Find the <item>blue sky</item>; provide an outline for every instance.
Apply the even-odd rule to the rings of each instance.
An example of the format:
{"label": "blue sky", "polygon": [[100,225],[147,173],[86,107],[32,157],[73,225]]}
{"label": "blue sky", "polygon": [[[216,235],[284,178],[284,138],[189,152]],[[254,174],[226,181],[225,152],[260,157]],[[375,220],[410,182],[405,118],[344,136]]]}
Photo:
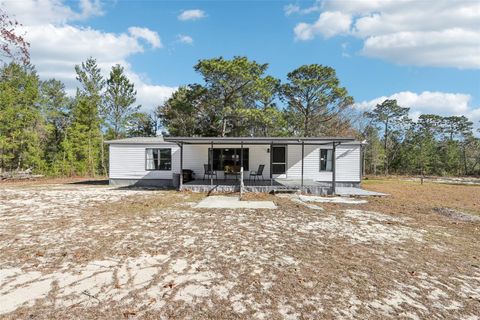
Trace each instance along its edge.
{"label": "blue sky", "polygon": [[222,56],[229,58],[239,54],[262,63],[269,63],[268,73],[284,81],[288,72],[303,64],[317,63],[331,66],[336,69],[341,82],[355,99],[358,108],[369,109],[386,97],[397,98],[400,103],[411,108],[413,117],[428,112],[443,114],[464,114],[478,122],[480,118],[480,8],[479,2],[446,0],[428,1],[362,1],[189,1],[113,1],[83,0],[79,2],[63,2],[59,0],[44,0],[0,1],[1,5],[23,23],[32,46],[32,60],[37,66],[41,78],[55,77],[65,81],[72,91],[75,85],[72,66],[91,55],[97,58],[106,73],[113,63],[122,63],[136,84],[139,92],[139,102],[151,109],[181,85],[202,81],[192,66],[200,59]]}

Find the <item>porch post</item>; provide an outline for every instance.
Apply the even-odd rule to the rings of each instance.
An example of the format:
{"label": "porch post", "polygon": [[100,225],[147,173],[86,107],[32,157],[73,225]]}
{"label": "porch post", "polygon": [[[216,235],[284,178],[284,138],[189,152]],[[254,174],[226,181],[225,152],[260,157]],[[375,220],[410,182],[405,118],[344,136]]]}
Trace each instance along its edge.
{"label": "porch post", "polygon": [[302,139],[302,143],[301,160],[301,192],[303,192],[304,178],[304,142]]}
{"label": "porch post", "polygon": [[272,146],[273,148],[273,144],[271,141],[270,148],[270,178],[271,186],[273,186],[273,150]]}
{"label": "porch post", "polygon": [[210,185],[213,186],[213,141],[211,141],[210,158],[210,166],[209,170],[211,174],[210,175]]}
{"label": "porch post", "polygon": [[240,162],[242,169],[243,167],[243,160],[244,152],[243,145],[243,141],[241,141],[241,157]]}
{"label": "porch post", "polygon": [[180,145],[180,175],[179,190],[182,190],[183,184],[183,142],[181,142]]}
{"label": "porch post", "polygon": [[[243,145],[243,141],[241,141],[241,153],[240,158],[241,156],[240,162],[242,170],[243,172],[243,168],[244,162],[243,163],[244,152]],[[243,173],[241,176],[241,181],[243,184]]]}
{"label": "porch post", "polygon": [[332,161],[332,194],[335,195],[336,193],[336,144],[337,143],[333,142]]}

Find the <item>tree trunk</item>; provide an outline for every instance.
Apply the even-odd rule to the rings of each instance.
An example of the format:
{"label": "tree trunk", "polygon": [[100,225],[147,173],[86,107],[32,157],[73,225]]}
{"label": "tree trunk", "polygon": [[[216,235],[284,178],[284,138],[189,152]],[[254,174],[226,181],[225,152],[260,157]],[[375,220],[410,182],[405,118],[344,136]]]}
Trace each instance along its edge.
{"label": "tree trunk", "polygon": [[304,135],[305,137],[309,137],[310,135],[309,129],[310,131],[309,124],[309,114],[308,109],[307,109],[304,116],[305,116],[304,121]]}
{"label": "tree trunk", "polygon": [[388,175],[388,169],[389,163],[387,146],[388,132],[388,119],[385,123],[384,142],[384,153],[385,151],[384,160],[384,174],[387,175]]}
{"label": "tree trunk", "polygon": [[100,134],[101,138],[101,161],[102,171],[102,175],[105,176],[107,175],[105,161],[105,156],[104,139],[103,134]]}
{"label": "tree trunk", "polygon": [[226,128],[227,120],[224,118],[222,121],[222,128],[221,137],[225,137],[226,133]]}

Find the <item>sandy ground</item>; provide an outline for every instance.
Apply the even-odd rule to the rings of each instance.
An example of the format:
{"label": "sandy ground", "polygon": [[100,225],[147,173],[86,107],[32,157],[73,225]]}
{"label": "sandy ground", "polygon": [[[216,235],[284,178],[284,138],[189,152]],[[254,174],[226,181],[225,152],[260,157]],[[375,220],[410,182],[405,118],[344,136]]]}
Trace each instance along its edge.
{"label": "sandy ground", "polygon": [[[313,198],[248,195],[250,199],[274,201],[278,209],[210,209],[193,208],[205,195],[170,191],[123,190],[103,186],[60,184],[17,184],[0,185],[0,317],[15,319],[115,318],[216,319],[399,319],[480,319],[480,222],[455,219],[456,215],[440,215],[437,207],[444,207],[474,215],[479,213],[480,188],[443,185],[435,186],[372,181],[365,185],[372,190],[393,194],[389,197],[343,203],[339,201],[322,202]],[[416,195],[424,200],[411,201]]]}

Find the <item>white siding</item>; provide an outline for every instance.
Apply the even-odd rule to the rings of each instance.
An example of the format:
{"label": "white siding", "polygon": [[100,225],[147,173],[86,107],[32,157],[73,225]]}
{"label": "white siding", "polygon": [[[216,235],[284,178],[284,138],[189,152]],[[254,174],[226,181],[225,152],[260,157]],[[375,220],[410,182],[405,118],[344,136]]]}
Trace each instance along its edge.
{"label": "white siding", "polygon": [[[348,144],[336,146],[336,180],[340,182],[360,182],[360,145]],[[332,181],[332,172],[324,171],[320,171],[320,149],[332,149],[332,146],[325,145],[320,147],[318,146],[306,145],[304,155],[304,178],[306,179],[318,181]],[[287,179],[301,179],[301,145],[290,145],[288,148],[288,168],[286,176]]]}
{"label": "white siding", "polygon": [[361,162],[360,158],[361,152],[361,145],[339,145],[336,149],[336,181],[360,182],[361,178]]}
{"label": "white siding", "polygon": [[[124,144],[110,145],[110,179],[171,179],[174,172],[180,172],[180,148],[175,144],[166,143],[151,145],[133,145]],[[360,145],[354,144],[337,145],[336,154],[336,181],[341,182],[360,182]],[[304,179],[327,182],[332,181],[332,172],[320,172],[320,148],[330,149],[333,147],[326,145],[321,147],[305,145]],[[194,170],[197,179],[202,179],[204,170],[203,165],[208,163],[208,153],[209,145],[183,145],[183,168]],[[172,148],[172,170],[166,171],[145,171],[145,148]],[[266,180],[270,175],[270,153],[266,152],[270,145],[245,145],[244,148],[249,148],[249,168],[245,173],[245,179],[249,178],[248,171],[257,170],[260,164],[265,165],[264,174]],[[287,145],[287,174],[277,176],[281,178],[294,179],[301,179],[301,145]],[[240,148],[239,145],[217,145],[213,148]],[[218,178],[223,179],[223,171],[217,171]]]}
{"label": "white siding", "polygon": [[[180,154],[179,147],[175,144],[166,144],[143,145],[125,144],[118,144],[110,145],[109,164],[109,177],[112,179],[172,179],[172,173],[180,171]],[[161,170],[149,171],[145,170],[145,161],[146,163],[145,152],[146,148],[172,148],[172,170],[165,171]]]}

